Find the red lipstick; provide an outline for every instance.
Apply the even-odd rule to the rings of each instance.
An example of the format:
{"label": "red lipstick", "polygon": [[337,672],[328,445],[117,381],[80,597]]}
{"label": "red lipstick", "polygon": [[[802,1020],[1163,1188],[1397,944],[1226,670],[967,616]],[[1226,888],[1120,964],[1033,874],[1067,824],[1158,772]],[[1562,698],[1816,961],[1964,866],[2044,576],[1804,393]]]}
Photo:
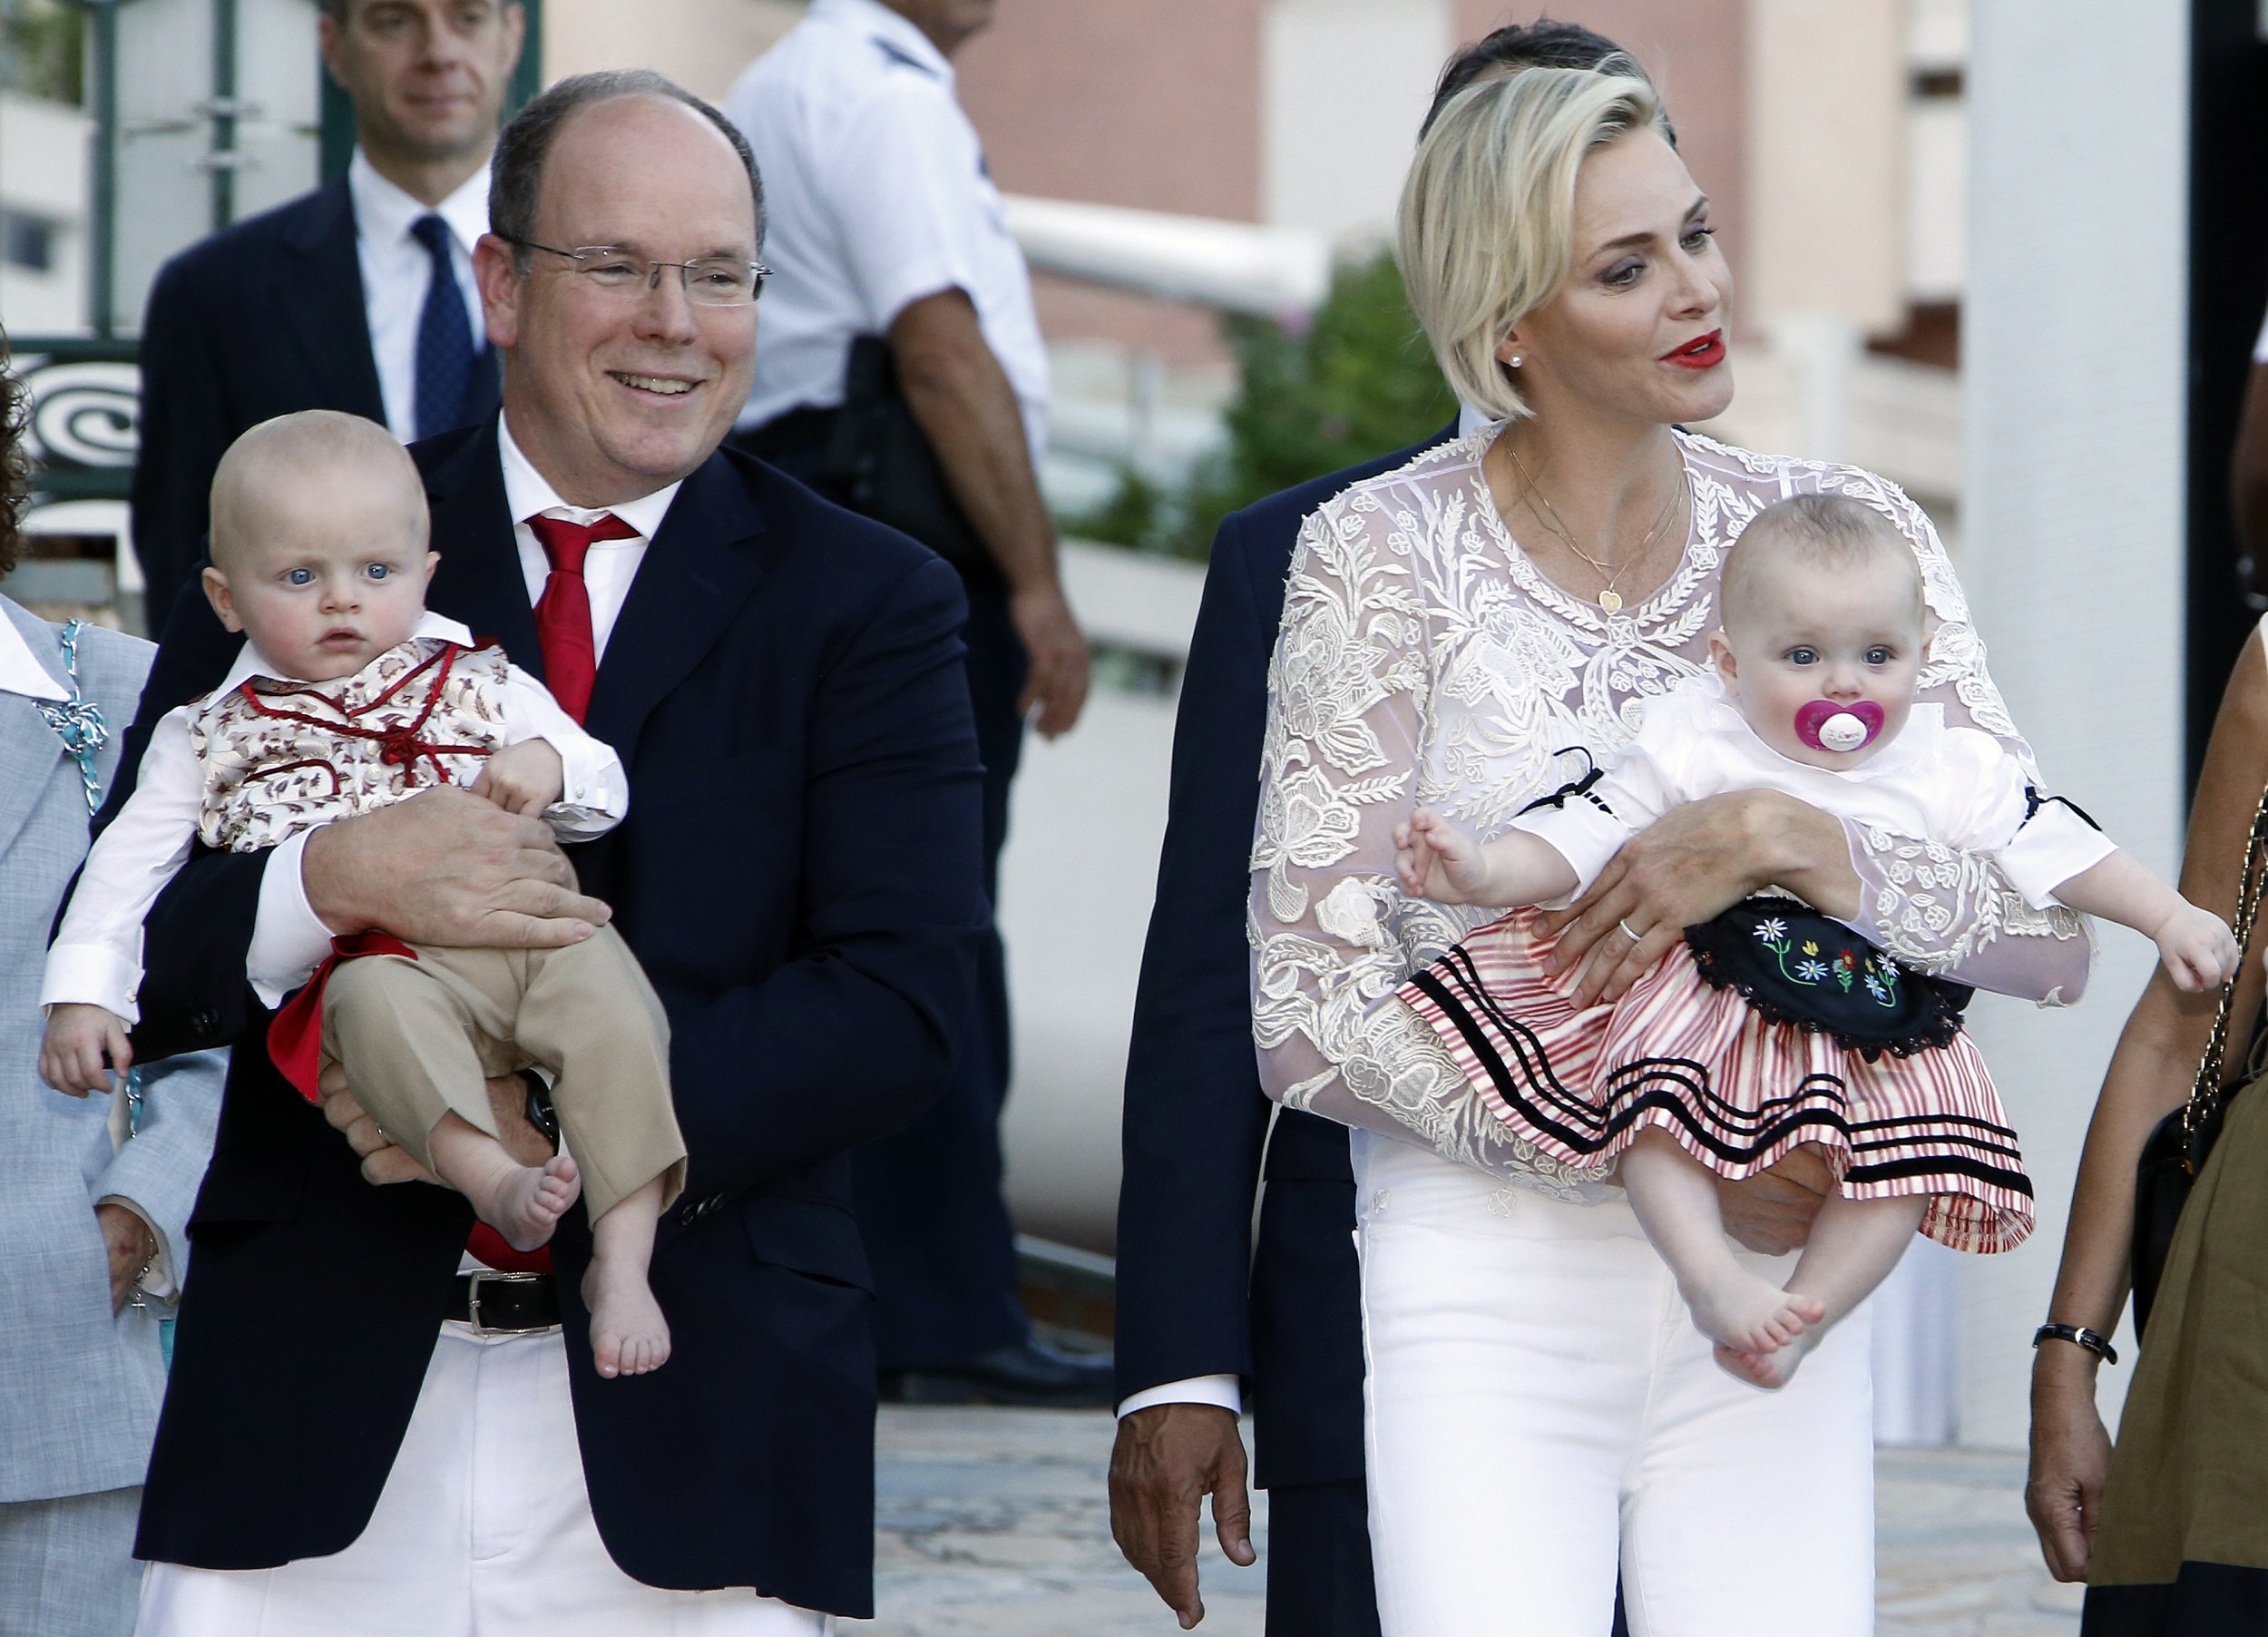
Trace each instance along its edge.
{"label": "red lipstick", "polygon": [[1694,341],[1663,355],[1659,361],[1683,368],[1698,370],[1713,368],[1724,360],[1727,351],[1721,328],[1710,331]]}

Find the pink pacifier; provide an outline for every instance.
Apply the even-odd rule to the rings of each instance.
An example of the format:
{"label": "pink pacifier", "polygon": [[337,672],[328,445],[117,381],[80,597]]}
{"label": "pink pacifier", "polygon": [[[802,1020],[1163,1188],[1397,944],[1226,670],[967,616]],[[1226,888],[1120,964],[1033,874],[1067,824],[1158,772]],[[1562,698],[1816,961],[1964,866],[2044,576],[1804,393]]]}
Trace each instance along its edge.
{"label": "pink pacifier", "polygon": [[1873,740],[1884,725],[1884,713],[1879,705],[1868,700],[1844,704],[1820,698],[1804,704],[1795,714],[1794,724],[1798,738],[1808,747],[1843,754],[1860,750]]}

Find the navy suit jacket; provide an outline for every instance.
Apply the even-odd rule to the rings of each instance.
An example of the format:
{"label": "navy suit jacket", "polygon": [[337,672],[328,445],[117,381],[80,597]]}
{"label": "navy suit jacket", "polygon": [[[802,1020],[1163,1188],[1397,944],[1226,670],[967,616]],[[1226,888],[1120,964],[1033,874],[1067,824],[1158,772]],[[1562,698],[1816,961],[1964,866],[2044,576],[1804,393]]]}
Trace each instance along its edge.
{"label": "navy suit jacket", "polygon": [[[1184,1377],[1234,1372],[1246,1381],[1256,1417],[1256,1480],[1265,1487],[1339,1482],[1364,1475],[1362,1343],[1347,1128],[1295,1110],[1276,1111],[1260,1089],[1252,1027],[1246,909],[1266,708],[1266,679],[1298,528],[1307,515],[1354,483],[1400,466],[1450,433],[1421,445],[1273,495],[1226,518],[1217,531],[1186,670],[1175,735],[1168,826],[1138,992],[1124,1102],[1115,1351],[1119,1397]],[[1256,1247],[1251,1215],[1265,1149],[1266,1189]]]}
{"label": "navy suit jacket", "polygon": [[[336,409],[385,423],[386,415],[369,336],[349,191],[343,177],[285,205],[232,226],[183,250],[161,269],[149,297],[141,342],[142,398],[139,453],[132,493],[133,544],[149,585],[145,604],[152,631],[163,629],[175,593],[189,582],[202,555],[210,481],[222,453],[243,430],[276,416],[313,408]],[[486,351],[466,395],[467,425],[493,417],[497,406],[497,370]]]}
{"label": "navy suit jacket", "polygon": [[[871,1609],[873,1362],[867,1268],[850,1211],[846,1150],[910,1121],[945,1084],[986,912],[980,868],[980,769],[958,639],[965,605],[954,572],[909,539],[831,505],[762,463],[719,453],[686,480],[648,550],[602,658],[587,724],[622,756],[633,796],[626,822],[573,854],[584,889],[608,901],[670,1015],[675,1103],[690,1156],[686,1194],[663,1222],[650,1276],[673,1332],[672,1358],[654,1375],[605,1381],[595,1376],[578,1289],[591,1246],[582,1213],[572,1212],[554,1240],[573,1401],[591,1507],[609,1554],[634,1579],[675,1589],[743,1585],[814,1609],[862,1616]],[[147,922],[144,1054],[238,1041],[213,1162],[191,1222],[194,1256],[142,1514],[137,1555],[201,1567],[257,1568],[343,1549],[366,1527],[415,1405],[472,1217],[461,1196],[430,1185],[367,1186],[348,1147],[279,1076],[262,1046],[267,1017],[243,975],[263,857],[201,854],[179,875]],[[429,601],[540,675],[542,657],[504,498],[494,423],[416,444],[441,561]],[[155,716],[215,685],[237,646],[200,600],[185,600],[166,636],[126,757],[131,767]]]}

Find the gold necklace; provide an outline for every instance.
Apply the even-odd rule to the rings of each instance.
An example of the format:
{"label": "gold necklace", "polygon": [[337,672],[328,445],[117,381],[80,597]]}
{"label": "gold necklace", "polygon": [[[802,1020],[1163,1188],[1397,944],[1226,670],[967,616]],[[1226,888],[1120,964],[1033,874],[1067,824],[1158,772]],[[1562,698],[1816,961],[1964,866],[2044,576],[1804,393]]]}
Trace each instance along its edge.
{"label": "gold necklace", "polygon": [[1681,459],[1678,485],[1628,561],[1613,569],[1579,546],[1508,439],[1504,446],[1523,484],[1523,498],[1530,501],[1532,514],[1577,557],[1593,569],[1604,583],[1596,600],[1601,610],[1608,613],[1618,612],[1625,603],[1616,586],[1620,575],[1642,561],[1674,514],[1682,510],[1690,487]]}

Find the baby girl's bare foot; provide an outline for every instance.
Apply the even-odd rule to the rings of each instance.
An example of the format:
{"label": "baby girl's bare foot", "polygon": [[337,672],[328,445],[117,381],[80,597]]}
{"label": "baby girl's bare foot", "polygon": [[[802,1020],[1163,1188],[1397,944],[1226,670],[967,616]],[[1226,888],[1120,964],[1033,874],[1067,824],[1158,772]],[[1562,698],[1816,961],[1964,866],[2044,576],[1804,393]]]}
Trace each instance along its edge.
{"label": "baby girl's bare foot", "polygon": [[1825,1332],[1813,1326],[1785,1346],[1765,1352],[1741,1351],[1720,1344],[1713,1350],[1717,1363],[1737,1378],[1765,1390],[1778,1390],[1789,1382],[1801,1362]]}
{"label": "baby girl's bare foot", "polygon": [[606,1377],[645,1373],[660,1367],[670,1355],[670,1329],[641,1268],[623,1258],[593,1258],[582,1282],[582,1294],[591,1312],[591,1335],[598,1374]]}
{"label": "baby girl's bare foot", "polygon": [[572,1157],[558,1154],[540,1168],[509,1164],[497,1167],[480,1191],[465,1190],[480,1219],[494,1228],[516,1250],[530,1251],[549,1242],[560,1219],[579,1200],[581,1190],[578,1169]]}
{"label": "baby girl's bare foot", "polygon": [[1715,1341],[1736,1352],[1759,1355],[1784,1348],[1824,1316],[1824,1306],[1815,1299],[1787,1291],[1737,1266],[1728,1267],[1722,1275],[1681,1280],[1679,1289],[1690,1309],[1696,1328]]}

